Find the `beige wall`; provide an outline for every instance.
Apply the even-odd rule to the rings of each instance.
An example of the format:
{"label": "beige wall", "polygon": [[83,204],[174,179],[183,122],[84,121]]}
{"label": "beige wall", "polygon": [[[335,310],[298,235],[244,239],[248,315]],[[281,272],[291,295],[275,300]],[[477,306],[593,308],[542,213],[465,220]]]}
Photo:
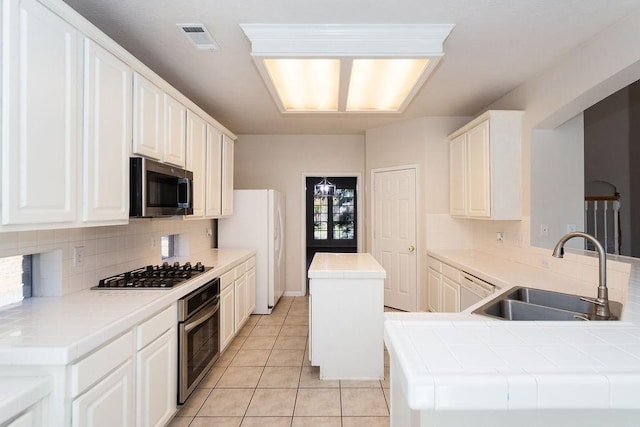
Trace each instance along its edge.
{"label": "beige wall", "polygon": [[[518,109],[525,110],[523,139],[523,214],[529,217],[532,205],[542,206],[546,200],[531,197],[531,181],[541,179],[548,171],[548,166],[539,161],[536,170],[531,169],[532,157],[541,157],[545,154],[537,151],[548,149],[535,143],[536,130],[544,129],[554,131],[565,122],[579,115],[587,108],[640,78],[640,50],[631,47],[640,45],[640,11],[610,27],[568,54],[563,60],[545,72],[531,79],[492,104],[486,109]],[[548,216],[554,216],[557,223],[573,222],[562,215],[567,206],[557,207],[549,202],[545,208],[553,213],[547,212]],[[576,162],[576,155],[569,150],[564,150],[565,156],[561,158],[556,157],[556,164]],[[532,235],[538,232],[540,224],[532,218],[530,231]],[[565,230],[556,230],[555,235],[548,236],[551,240],[559,238]],[[544,139],[555,138],[547,134]],[[562,152],[558,151],[555,156],[561,156]]]}
{"label": "beige wall", "polygon": [[[303,238],[303,174],[308,173],[320,175],[354,173],[364,175],[364,137],[360,135],[239,135],[235,148],[235,189],[273,188],[286,194],[286,293],[291,294],[304,294],[306,287],[303,266],[304,259]],[[359,210],[364,215],[364,209]]]}
{"label": "beige wall", "polygon": [[[412,165],[417,167],[416,203],[418,222],[416,226],[418,240],[416,244],[418,259],[419,309],[426,310],[426,274],[420,273],[426,270],[426,250],[434,245],[445,245],[444,241],[451,238],[456,232],[442,235],[439,223],[444,222],[448,225],[447,229],[461,231],[466,228],[466,223],[449,219],[448,135],[470,119],[462,117],[423,117],[392,125],[368,130],[366,134],[366,153],[365,157],[367,190],[366,195],[367,217],[366,222],[367,236],[371,235],[370,195],[372,170],[377,169]],[[367,251],[372,253],[371,239],[367,239]],[[470,232],[459,234],[470,236]],[[457,239],[456,245],[462,243]]]}

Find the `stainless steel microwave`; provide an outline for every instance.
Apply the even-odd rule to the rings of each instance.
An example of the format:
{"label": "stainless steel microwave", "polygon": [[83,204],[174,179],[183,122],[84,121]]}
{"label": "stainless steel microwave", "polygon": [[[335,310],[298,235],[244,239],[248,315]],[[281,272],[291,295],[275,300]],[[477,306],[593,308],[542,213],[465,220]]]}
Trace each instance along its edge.
{"label": "stainless steel microwave", "polygon": [[130,217],[155,217],[193,214],[193,173],[189,171],[173,166],[138,157],[131,157],[130,162]]}

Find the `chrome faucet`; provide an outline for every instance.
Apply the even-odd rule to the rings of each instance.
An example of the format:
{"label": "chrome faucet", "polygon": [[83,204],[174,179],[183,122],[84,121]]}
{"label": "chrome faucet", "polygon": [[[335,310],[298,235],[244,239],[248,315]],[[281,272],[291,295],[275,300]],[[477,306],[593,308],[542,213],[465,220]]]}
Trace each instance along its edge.
{"label": "chrome faucet", "polygon": [[567,241],[575,237],[581,237],[592,243],[598,252],[599,260],[599,283],[597,297],[594,299],[582,297],[581,299],[596,305],[596,316],[600,319],[606,320],[612,318],[611,312],[609,306],[608,295],[608,291],[606,283],[606,253],[599,241],[589,234],[582,232],[572,232],[566,234],[560,238],[555,247],[552,255],[557,258],[563,258],[564,252],[564,246]]}

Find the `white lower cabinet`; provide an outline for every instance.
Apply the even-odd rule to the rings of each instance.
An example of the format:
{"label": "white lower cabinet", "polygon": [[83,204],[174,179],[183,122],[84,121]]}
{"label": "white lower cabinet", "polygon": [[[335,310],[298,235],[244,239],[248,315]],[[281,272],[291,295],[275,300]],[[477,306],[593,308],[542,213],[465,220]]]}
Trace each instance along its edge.
{"label": "white lower cabinet", "polygon": [[427,288],[428,296],[427,306],[430,312],[460,312],[460,270],[459,270],[432,257],[428,257],[428,269]]}
{"label": "white lower cabinet", "polygon": [[47,399],[46,397],[28,408],[21,414],[7,424],[1,424],[6,427],[45,427],[51,425],[55,425],[50,422],[44,414],[44,406]]}
{"label": "white lower cabinet", "polygon": [[[235,336],[235,330],[234,315],[235,307],[234,300],[235,290],[232,280],[225,288],[221,290],[220,301],[220,351],[223,351]],[[221,276],[221,289],[224,285],[224,281],[223,279],[225,275]],[[232,278],[234,273],[230,272]]]}
{"label": "white lower cabinet", "polygon": [[220,276],[221,295],[220,296],[220,348],[222,352],[244,325],[255,308],[255,256],[235,267],[234,269]]}
{"label": "white lower cabinet", "polygon": [[236,335],[243,325],[246,320],[248,316],[246,312],[247,293],[246,280],[246,274],[242,274],[239,278],[235,280],[234,284],[235,290],[235,324],[234,328]]}
{"label": "white lower cabinet", "polygon": [[246,288],[247,288],[246,299],[247,305],[246,303],[247,318],[253,313],[256,305],[256,285],[255,262],[255,258],[253,258],[248,261],[250,263],[249,268],[246,274]]}
{"label": "white lower cabinet", "polygon": [[133,387],[134,379],[132,359],[128,359],[126,362],[75,400],[72,405],[72,427],[105,427],[120,426],[125,427],[134,425],[134,404]]}
{"label": "white lower cabinet", "polygon": [[72,427],[114,426],[130,427],[164,426],[171,420],[177,408],[177,309],[174,304],[69,367],[70,390],[72,401]]}
{"label": "white lower cabinet", "polygon": [[[138,327],[138,346],[145,345],[146,341],[153,340],[137,352],[136,369],[136,427],[163,426],[169,422],[176,410],[177,376],[177,329],[176,325],[177,313],[174,305],[144,323]],[[166,331],[159,336],[157,334],[161,331]]]}

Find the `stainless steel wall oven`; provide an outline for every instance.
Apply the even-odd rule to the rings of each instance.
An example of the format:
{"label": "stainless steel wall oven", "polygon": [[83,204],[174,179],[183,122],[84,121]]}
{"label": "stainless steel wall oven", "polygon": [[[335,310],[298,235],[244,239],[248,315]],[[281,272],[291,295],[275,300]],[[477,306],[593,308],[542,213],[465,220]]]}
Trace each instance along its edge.
{"label": "stainless steel wall oven", "polygon": [[178,301],[178,403],[182,405],[219,357],[219,305],[220,283],[219,278],[216,278],[187,295]]}

